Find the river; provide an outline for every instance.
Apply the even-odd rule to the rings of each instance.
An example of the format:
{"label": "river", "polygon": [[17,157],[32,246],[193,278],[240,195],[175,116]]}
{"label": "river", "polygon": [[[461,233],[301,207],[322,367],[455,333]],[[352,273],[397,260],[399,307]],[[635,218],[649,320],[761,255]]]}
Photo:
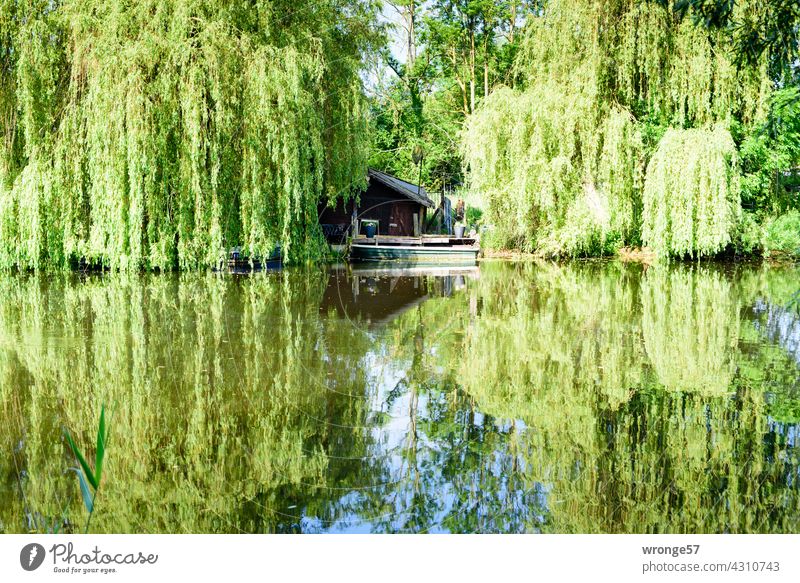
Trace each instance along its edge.
{"label": "river", "polygon": [[738,264],[676,264],[650,267],[600,261],[553,264],[485,260],[476,269],[397,271],[335,267],[284,270],[244,275],[200,274],[146,275],[7,275],[0,279],[0,532],[82,531],[86,516],[64,431],[69,430],[91,459],[101,405],[106,406],[110,438],[90,531],[127,533],[394,532],[699,533],[800,531],[800,309],[791,302],[800,282],[797,268]]}

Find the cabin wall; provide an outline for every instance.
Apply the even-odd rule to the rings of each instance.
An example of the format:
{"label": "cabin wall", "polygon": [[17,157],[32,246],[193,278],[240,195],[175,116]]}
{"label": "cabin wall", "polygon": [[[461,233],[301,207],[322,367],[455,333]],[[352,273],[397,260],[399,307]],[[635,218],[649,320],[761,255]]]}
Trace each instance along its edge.
{"label": "cabin wall", "polygon": [[379,221],[378,231],[382,235],[407,236],[414,236],[414,228],[413,215],[417,214],[421,221],[424,216],[426,207],[415,202],[404,199],[382,198],[372,198],[360,205],[358,218],[362,220],[367,219],[375,219]]}
{"label": "cabin wall", "polygon": [[399,194],[395,191],[378,182],[373,182],[361,196],[358,211],[358,219],[377,219],[379,223],[379,235],[414,236],[413,215],[418,214],[421,220],[424,215],[426,207]]}
{"label": "cabin wall", "polygon": [[[426,207],[401,195],[377,181],[373,181],[366,190],[360,195],[357,210],[357,218],[361,220],[370,219],[379,221],[379,235],[414,236],[414,226],[413,215],[417,214],[422,226],[426,212]],[[352,215],[352,202],[345,204],[339,202],[336,207],[320,206],[319,221],[330,243],[342,238],[342,234],[350,227]]]}

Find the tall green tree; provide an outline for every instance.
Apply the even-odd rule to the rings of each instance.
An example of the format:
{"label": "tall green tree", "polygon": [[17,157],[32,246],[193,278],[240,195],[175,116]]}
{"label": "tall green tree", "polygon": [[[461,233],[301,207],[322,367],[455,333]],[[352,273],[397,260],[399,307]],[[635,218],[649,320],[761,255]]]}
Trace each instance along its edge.
{"label": "tall green tree", "polygon": [[675,14],[682,18],[689,17],[697,24],[711,31],[722,31],[732,44],[737,63],[744,65],[756,65],[764,55],[768,55],[773,73],[781,74],[797,69],[797,60],[800,55],[800,4],[795,0],[765,0],[747,3],[743,6],[738,6],[734,0],[653,0],[665,8],[671,7]]}

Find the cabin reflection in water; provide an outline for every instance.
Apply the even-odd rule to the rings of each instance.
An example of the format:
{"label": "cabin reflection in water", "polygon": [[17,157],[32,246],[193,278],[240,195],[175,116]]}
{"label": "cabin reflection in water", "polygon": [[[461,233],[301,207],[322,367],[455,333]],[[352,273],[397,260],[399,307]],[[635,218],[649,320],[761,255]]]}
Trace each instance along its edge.
{"label": "cabin reflection in water", "polygon": [[377,326],[387,324],[408,310],[413,308],[433,297],[449,297],[456,291],[464,288],[468,278],[477,278],[479,273],[478,268],[444,268],[372,269],[341,266],[330,270],[328,282],[320,307],[322,313],[337,312],[340,316]]}

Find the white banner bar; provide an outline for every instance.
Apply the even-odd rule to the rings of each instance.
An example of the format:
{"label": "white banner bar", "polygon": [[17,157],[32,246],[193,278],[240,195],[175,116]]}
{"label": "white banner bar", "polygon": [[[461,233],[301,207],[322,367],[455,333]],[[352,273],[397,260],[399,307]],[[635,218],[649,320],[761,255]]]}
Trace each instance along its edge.
{"label": "white banner bar", "polygon": [[382,536],[268,535],[97,535],[75,536],[7,535],[0,537],[0,581],[100,580],[117,582],[140,581],[234,580],[240,578],[273,581],[367,582],[472,581],[572,581],[582,577],[592,581],[700,580],[707,581],[800,581],[800,535],[386,535]]}

